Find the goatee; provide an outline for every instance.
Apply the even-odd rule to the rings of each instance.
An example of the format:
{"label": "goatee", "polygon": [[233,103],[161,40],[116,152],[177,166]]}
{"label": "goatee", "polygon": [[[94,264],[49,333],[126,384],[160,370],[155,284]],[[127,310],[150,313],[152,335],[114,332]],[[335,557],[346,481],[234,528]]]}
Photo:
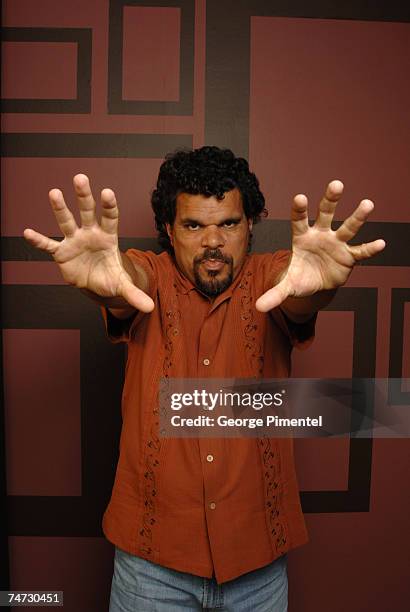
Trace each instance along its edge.
{"label": "goatee", "polygon": [[[202,255],[195,258],[193,264],[193,269],[196,287],[204,294],[210,297],[215,297],[223,292],[231,285],[233,278],[233,257],[226,255],[224,255],[220,249],[213,249],[207,248]],[[222,272],[218,270],[207,270],[206,273],[207,277],[205,279],[200,272],[200,266],[202,262],[207,260],[222,261],[229,266],[227,271],[222,278],[217,278]]]}

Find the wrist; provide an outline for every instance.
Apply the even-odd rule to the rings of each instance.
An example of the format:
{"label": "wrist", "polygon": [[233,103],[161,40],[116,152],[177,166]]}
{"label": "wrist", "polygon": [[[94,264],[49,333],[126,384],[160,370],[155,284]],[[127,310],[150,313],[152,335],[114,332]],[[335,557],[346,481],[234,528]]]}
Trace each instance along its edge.
{"label": "wrist", "polygon": [[280,306],[280,307],[289,319],[297,323],[302,323],[308,320],[319,310],[328,305],[336,293],[337,289],[319,291],[309,296],[299,297],[288,297]]}

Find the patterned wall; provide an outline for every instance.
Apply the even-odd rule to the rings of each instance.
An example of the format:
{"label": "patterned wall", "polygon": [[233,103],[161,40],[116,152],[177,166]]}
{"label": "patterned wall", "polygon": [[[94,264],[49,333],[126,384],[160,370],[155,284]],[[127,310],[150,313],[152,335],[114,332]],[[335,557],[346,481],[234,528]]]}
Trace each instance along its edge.
{"label": "patterned wall", "polygon": [[[360,233],[359,242],[384,236],[388,245],[382,255],[356,269],[349,283],[319,318],[317,340],[309,352],[295,353],[293,375],[319,377],[409,377],[410,337],[409,241],[410,203],[405,188],[410,159],[409,88],[410,50],[409,10],[394,3],[299,2],[227,0],[90,0],[84,4],[77,0],[6,0],[3,4],[3,94],[2,235],[4,415],[8,530],[2,521],[2,560],[4,588],[64,590],[66,611],[106,610],[113,561],[111,547],[101,536],[101,516],[110,494],[117,454],[124,348],[108,344],[95,306],[63,282],[49,257],[28,247],[21,235],[26,226],[55,236],[57,230],[47,202],[47,190],[58,185],[73,205],[71,178],[77,171],[89,174],[96,193],[107,185],[116,191],[121,207],[121,247],[156,248],[149,196],[163,155],[178,146],[224,145],[249,158],[267,196],[270,220],[257,228],[255,249],[261,252],[289,245],[288,209],[292,194],[305,191],[314,206],[328,180],[342,178],[347,191],[336,217],[340,222],[364,196],[377,202],[372,219]],[[298,440],[297,449],[298,469],[311,543],[291,555],[291,612],[404,609],[406,594],[404,537],[409,503],[406,479],[407,440],[355,440]],[[393,388],[394,403],[409,403],[409,390]]]}

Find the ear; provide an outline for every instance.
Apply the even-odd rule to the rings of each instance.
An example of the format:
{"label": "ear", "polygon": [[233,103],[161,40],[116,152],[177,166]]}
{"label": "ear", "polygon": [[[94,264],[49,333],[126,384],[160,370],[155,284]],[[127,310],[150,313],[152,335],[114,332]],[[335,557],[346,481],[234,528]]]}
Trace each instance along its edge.
{"label": "ear", "polygon": [[253,220],[254,219],[250,218],[248,219],[247,219],[249,231],[251,232],[253,227]]}
{"label": "ear", "polygon": [[168,223],[166,223],[166,229],[168,236],[170,240],[171,246],[175,246],[173,244],[173,231],[172,226]]}

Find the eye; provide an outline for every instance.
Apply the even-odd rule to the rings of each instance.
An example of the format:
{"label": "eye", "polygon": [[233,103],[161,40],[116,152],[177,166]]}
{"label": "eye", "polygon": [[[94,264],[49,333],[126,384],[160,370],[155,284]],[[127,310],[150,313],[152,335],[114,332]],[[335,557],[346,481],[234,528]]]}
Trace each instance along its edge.
{"label": "eye", "polygon": [[238,221],[234,220],[228,220],[223,223],[223,227],[228,228],[228,229],[231,228],[236,227],[234,226],[238,225]]}
{"label": "eye", "polygon": [[185,227],[186,228],[191,231],[196,231],[200,229],[200,225],[198,223],[194,222],[189,222],[184,225]]}

